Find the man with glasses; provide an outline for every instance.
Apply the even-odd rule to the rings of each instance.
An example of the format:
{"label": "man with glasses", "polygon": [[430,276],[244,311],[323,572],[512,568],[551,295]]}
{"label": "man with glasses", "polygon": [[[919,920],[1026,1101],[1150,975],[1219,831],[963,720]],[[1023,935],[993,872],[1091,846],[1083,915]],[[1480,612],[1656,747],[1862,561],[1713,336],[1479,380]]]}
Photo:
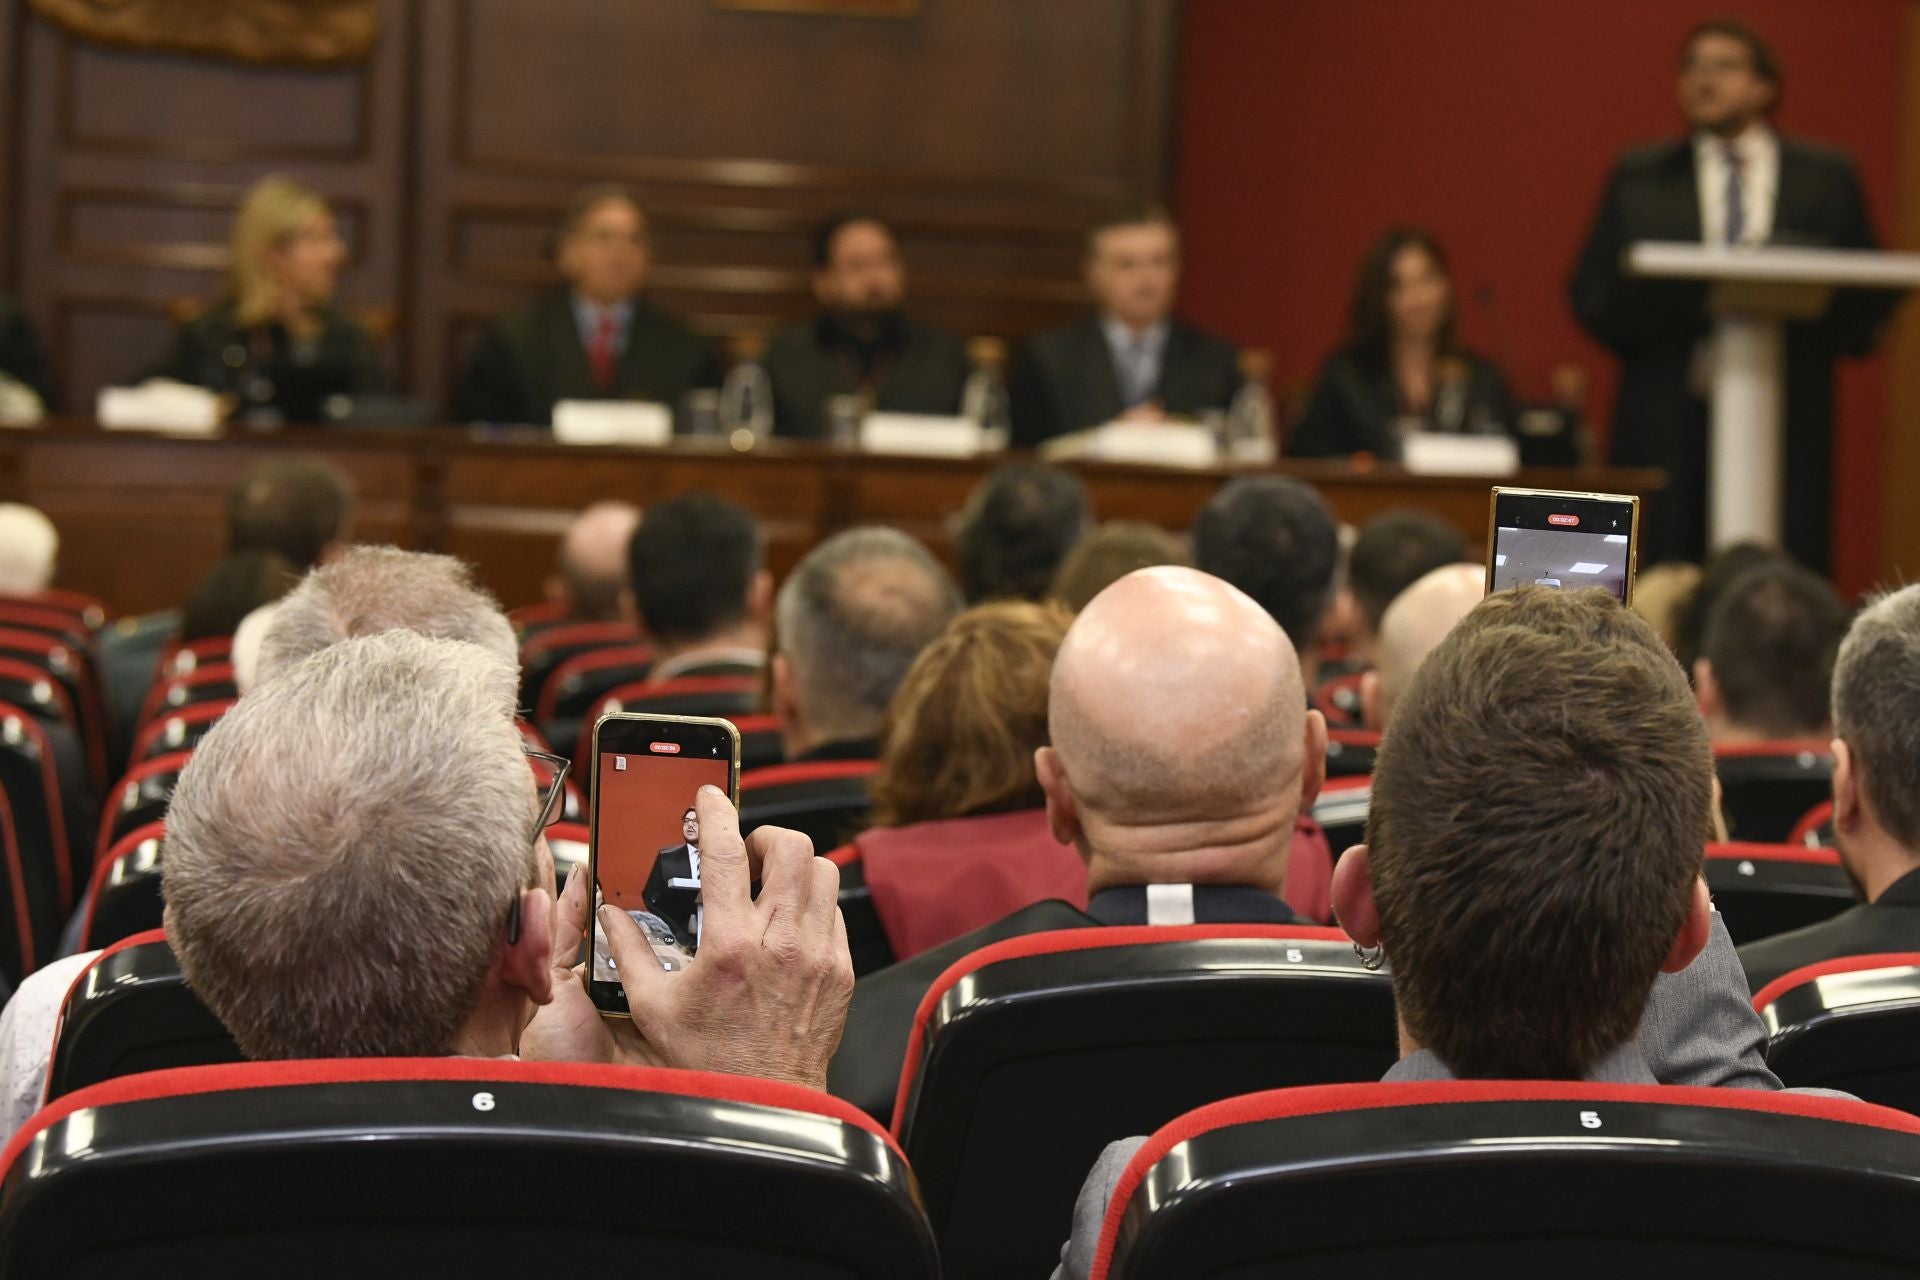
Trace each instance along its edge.
{"label": "man with glasses", "polygon": [[[1667,490],[1648,504],[1642,562],[1671,558],[1701,561],[1706,549],[1708,389],[1712,358],[1706,284],[1633,278],[1622,267],[1626,248],[1639,241],[1686,241],[1716,245],[1784,245],[1852,249],[1878,248],[1853,161],[1842,152],[1774,133],[1769,121],[1782,93],[1782,72],[1772,49],[1753,29],[1736,20],[1713,20],[1695,26],[1682,45],[1677,92],[1689,135],[1628,152],[1613,172],[1569,287],[1579,323],[1622,360],[1611,447],[1615,466],[1659,466],[1670,474]],[[1785,483],[1785,544],[1808,567],[1824,573],[1828,566],[1834,360],[1870,351],[1898,295],[1842,290],[1815,316],[1786,326],[1786,438],[1782,477],[1755,477],[1755,484]],[[1741,466],[1741,459],[1719,459],[1717,466]]]}
{"label": "man with glasses", "polygon": [[677,407],[689,388],[718,386],[720,366],[710,345],[643,295],[653,263],[646,215],[631,192],[617,185],[600,185],[581,191],[567,209],[557,236],[554,257],[564,286],[495,321],[478,344],[456,394],[456,413],[462,421],[549,424],[556,401],[579,399],[641,400]]}

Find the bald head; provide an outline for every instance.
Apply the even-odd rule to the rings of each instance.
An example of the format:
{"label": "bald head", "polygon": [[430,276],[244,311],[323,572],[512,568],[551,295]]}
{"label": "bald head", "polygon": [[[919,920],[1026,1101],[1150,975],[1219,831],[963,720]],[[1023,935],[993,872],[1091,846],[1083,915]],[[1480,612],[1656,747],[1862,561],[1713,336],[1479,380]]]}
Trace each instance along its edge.
{"label": "bald head", "polygon": [[1263,607],[1222,580],[1188,568],[1162,566],[1130,573],[1094,598],[1076,619],[1056,658],[1050,690],[1050,750],[1042,771],[1056,820],[1071,810],[1070,833],[1091,862],[1093,889],[1111,884],[1177,881],[1258,884],[1277,893],[1307,774],[1315,790],[1324,761],[1308,757],[1313,734],[1294,648]]}
{"label": "bald head", "polygon": [[587,506],[569,525],[560,549],[558,587],[571,620],[582,622],[614,621],[621,616],[621,593],[627,584],[627,548],[643,514],[638,507],[626,502],[604,501]]}
{"label": "bald head", "polygon": [[1450,564],[1430,571],[1394,598],[1382,617],[1375,652],[1377,690],[1370,700],[1369,719],[1377,728],[1384,728],[1397,702],[1423,661],[1467,614],[1485,597],[1486,571],[1480,564]]}

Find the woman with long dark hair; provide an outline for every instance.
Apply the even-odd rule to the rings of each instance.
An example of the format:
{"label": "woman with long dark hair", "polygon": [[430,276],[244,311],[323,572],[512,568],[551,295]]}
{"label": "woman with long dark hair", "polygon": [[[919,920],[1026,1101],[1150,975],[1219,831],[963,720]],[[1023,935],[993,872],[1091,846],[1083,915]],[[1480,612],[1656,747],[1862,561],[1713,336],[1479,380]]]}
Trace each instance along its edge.
{"label": "woman with long dark hair", "polygon": [[1295,456],[1341,456],[1364,452],[1389,460],[1398,460],[1405,435],[1414,431],[1498,435],[1512,429],[1513,407],[1502,372],[1488,360],[1458,345],[1455,336],[1455,299],[1445,253],[1430,233],[1414,227],[1395,227],[1374,243],[1362,264],[1352,299],[1348,341],[1324,364],[1304,418],[1292,437],[1288,451]]}

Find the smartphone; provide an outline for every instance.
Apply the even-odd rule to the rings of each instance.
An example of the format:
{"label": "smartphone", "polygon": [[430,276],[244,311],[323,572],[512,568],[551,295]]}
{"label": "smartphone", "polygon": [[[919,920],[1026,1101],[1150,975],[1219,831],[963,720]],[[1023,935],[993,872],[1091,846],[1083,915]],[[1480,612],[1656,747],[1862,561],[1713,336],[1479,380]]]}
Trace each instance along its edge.
{"label": "smartphone", "polygon": [[694,795],[704,785],[719,787],[738,805],[739,734],[725,719],[625,713],[605,715],[595,725],[592,740],[589,869],[595,911],[588,984],[593,1003],[605,1013],[627,1014],[627,999],[597,916],[603,902],[627,910],[646,935],[662,968],[677,969],[697,950],[701,927],[700,836]]}
{"label": "smartphone", "polygon": [[1637,564],[1640,499],[1636,496],[1494,487],[1491,494],[1486,587],[1490,593],[1527,586],[1561,589],[1602,588],[1612,593],[1623,603],[1631,603]]}

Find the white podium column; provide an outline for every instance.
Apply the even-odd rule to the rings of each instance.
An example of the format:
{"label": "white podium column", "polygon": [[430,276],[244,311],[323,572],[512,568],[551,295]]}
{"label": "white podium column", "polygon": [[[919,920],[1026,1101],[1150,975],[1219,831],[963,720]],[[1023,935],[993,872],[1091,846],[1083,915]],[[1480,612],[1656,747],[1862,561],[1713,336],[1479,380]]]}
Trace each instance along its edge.
{"label": "white podium column", "polygon": [[1777,545],[1781,528],[1784,401],[1783,325],[1777,318],[1751,314],[1722,315],[1716,324],[1710,451],[1709,549],[1745,541]]}

